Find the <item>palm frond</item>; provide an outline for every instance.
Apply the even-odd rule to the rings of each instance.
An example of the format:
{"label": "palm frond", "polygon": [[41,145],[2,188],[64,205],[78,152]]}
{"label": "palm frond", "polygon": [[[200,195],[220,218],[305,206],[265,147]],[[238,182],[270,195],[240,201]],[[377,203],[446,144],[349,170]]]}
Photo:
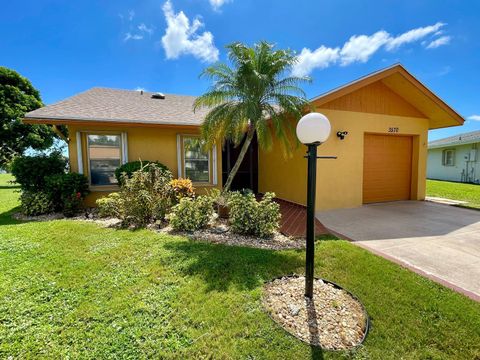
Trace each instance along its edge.
{"label": "palm frond", "polygon": [[227,45],[229,64],[218,63],[206,68],[200,76],[210,79],[212,83],[211,87],[201,96],[196,99],[194,105],[194,111],[204,107],[209,110],[202,127],[202,135],[207,142],[212,143],[229,139],[237,143],[241,141],[244,135],[249,129],[256,132],[259,146],[265,149],[270,149],[274,137],[281,139],[287,149],[292,147],[292,118],[299,118],[304,110],[309,104],[301,85],[310,81],[309,77],[299,77],[291,76],[291,67],[298,61],[295,53],[290,50],[276,50],[272,44],[262,41],[250,47],[238,42]]}

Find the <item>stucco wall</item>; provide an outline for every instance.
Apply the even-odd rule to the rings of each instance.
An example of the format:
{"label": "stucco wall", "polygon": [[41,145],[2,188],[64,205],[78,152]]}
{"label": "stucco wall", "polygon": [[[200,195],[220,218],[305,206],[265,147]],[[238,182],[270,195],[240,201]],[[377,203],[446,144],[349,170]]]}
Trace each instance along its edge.
{"label": "stucco wall", "polygon": [[[365,133],[389,134],[389,127],[398,127],[398,135],[413,135],[412,184],[412,190],[411,199],[421,200],[425,198],[428,119],[418,118],[325,109],[316,109],[329,118],[332,126],[331,137],[319,147],[319,155],[328,155],[337,156],[337,160],[318,160],[317,169],[317,183],[316,210],[356,207],[362,205],[363,199],[362,189],[363,181],[363,145]],[[291,158],[285,159],[282,155],[280,144],[275,142],[271,151],[259,151],[259,192],[273,191],[281,198],[300,204],[305,204],[306,198],[306,162],[304,158],[306,147],[302,145],[295,149]],[[336,135],[336,131],[349,131],[348,137],[341,141]]]}
{"label": "stucco wall", "polygon": [[[473,144],[463,145],[451,146],[443,148],[430,149],[428,150],[427,171],[427,178],[434,179],[459,182],[462,181],[462,171],[467,170],[467,163],[465,158],[469,155],[470,151],[476,146]],[[472,168],[474,181],[480,181],[480,154],[479,152],[480,144],[476,144],[477,150],[476,162],[468,162],[468,168],[469,174],[472,174]],[[455,160],[453,166],[446,166],[442,164],[443,152],[446,149],[455,149]]]}
{"label": "stucco wall", "polygon": [[[119,133],[123,132],[127,133],[128,151],[128,161],[143,160],[159,161],[168,167],[172,172],[174,177],[178,177],[177,148],[177,134],[198,134],[198,129],[175,127],[167,127],[163,128],[155,127],[123,126],[112,127],[104,126],[93,126],[68,126],[70,139],[69,146],[69,157],[72,171],[78,172],[77,147],[76,132],[88,133],[103,132]],[[117,186],[111,187],[91,187],[91,193],[87,198],[85,203],[89,206],[93,206],[96,199],[105,195],[109,192],[118,190]],[[217,187],[221,188],[221,148],[217,146]],[[85,175],[88,175],[88,165],[85,140],[85,135],[82,136],[83,166]],[[197,193],[204,193],[206,189],[214,187],[212,186],[195,186]]]}

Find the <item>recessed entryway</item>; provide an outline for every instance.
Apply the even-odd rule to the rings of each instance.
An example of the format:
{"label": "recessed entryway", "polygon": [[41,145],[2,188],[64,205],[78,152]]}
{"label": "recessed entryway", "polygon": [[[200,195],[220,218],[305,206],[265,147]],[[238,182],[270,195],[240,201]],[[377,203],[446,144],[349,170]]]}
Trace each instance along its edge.
{"label": "recessed entryway", "polygon": [[413,140],[411,136],[388,135],[374,134],[365,134],[364,143],[363,193],[363,204],[371,203],[404,200],[409,200],[411,196],[412,170],[412,150]]}

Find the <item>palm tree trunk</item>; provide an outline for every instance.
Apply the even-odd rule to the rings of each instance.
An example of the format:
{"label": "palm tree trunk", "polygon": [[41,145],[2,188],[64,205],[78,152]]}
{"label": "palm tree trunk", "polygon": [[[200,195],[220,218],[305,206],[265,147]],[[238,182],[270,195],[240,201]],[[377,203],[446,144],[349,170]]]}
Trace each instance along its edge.
{"label": "palm tree trunk", "polygon": [[244,143],[235,164],[231,170],[229,174],[226,182],[223,188],[223,192],[227,192],[230,188],[233,180],[243,160],[251,142],[255,134],[255,131],[252,127],[247,133],[247,135]]}

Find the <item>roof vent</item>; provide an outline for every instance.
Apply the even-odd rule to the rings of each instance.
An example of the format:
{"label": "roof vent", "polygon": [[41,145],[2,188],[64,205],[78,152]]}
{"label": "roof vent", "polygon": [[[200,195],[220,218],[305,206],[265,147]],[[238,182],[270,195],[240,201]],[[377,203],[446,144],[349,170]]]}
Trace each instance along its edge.
{"label": "roof vent", "polygon": [[151,98],[156,99],[165,99],[165,95],[163,93],[157,92],[159,93],[155,93],[151,95]]}

